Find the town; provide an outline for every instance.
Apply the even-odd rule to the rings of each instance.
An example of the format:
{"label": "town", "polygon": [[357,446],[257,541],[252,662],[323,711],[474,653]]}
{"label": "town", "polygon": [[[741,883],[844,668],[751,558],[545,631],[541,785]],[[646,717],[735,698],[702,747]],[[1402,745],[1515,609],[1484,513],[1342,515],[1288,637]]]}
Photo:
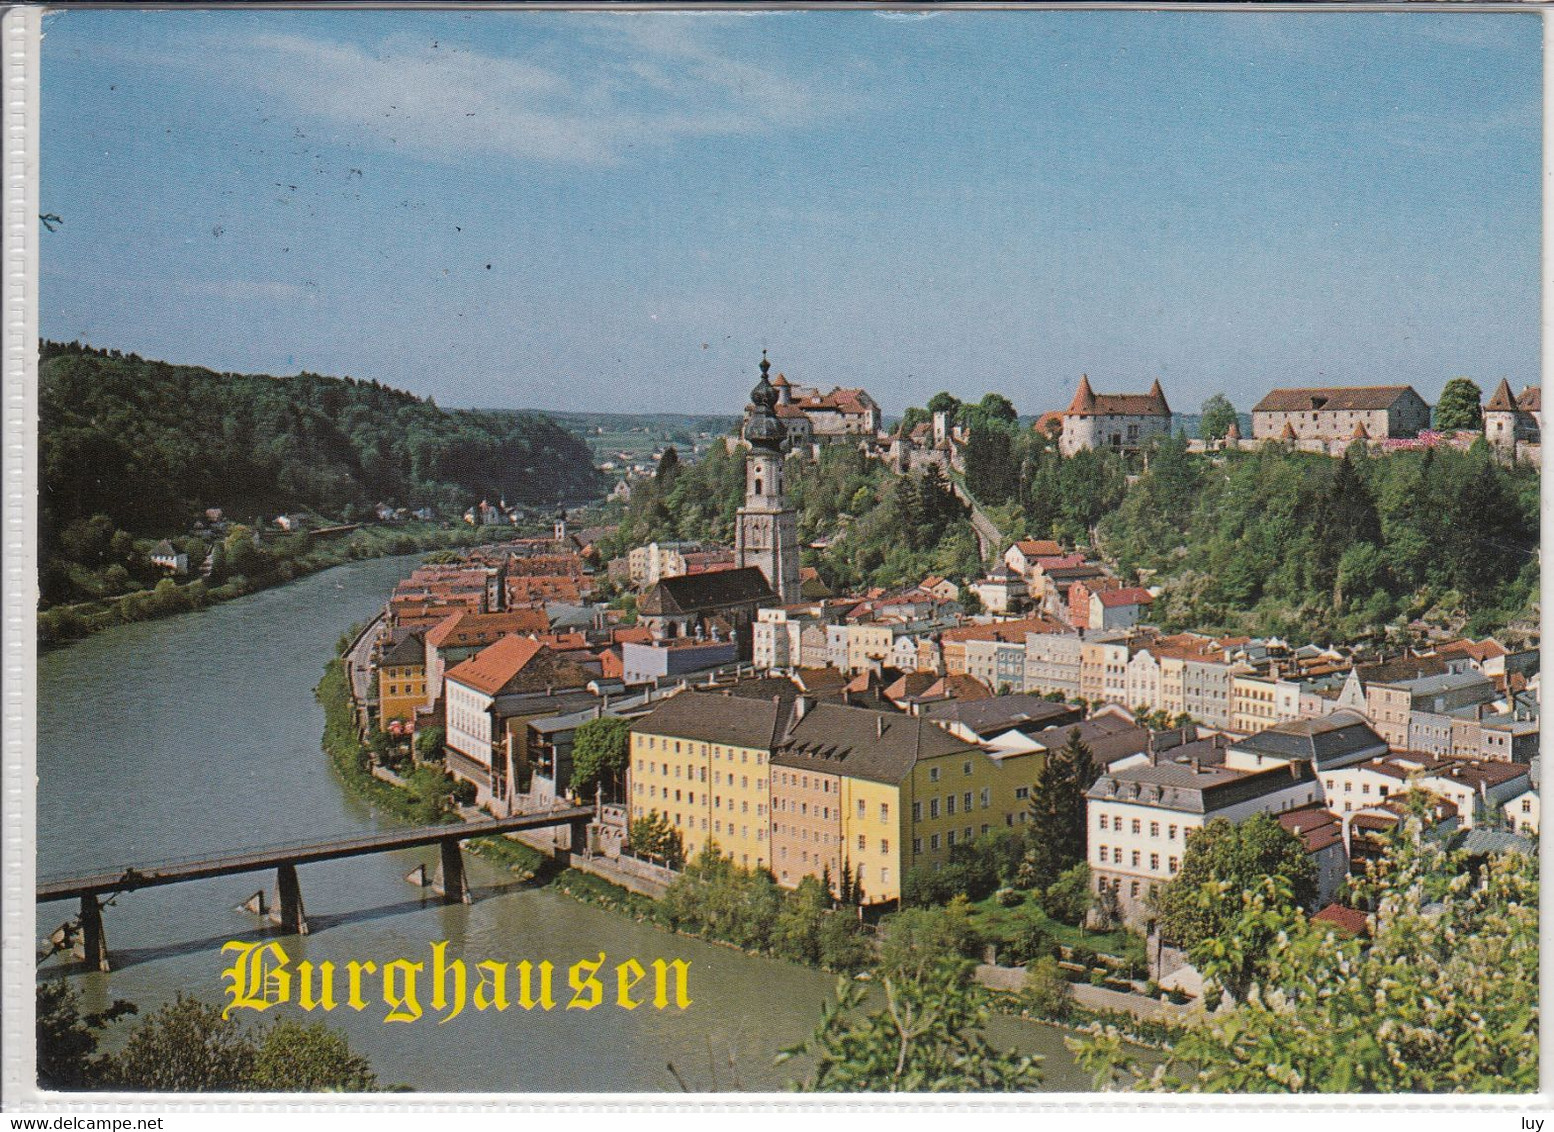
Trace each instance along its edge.
{"label": "town", "polygon": [[[1165,587],[1081,544],[1031,536],[1006,539],[963,483],[978,424],[948,409],[913,412],[891,430],[866,390],[803,388],[763,358],[738,434],[717,443],[742,461],[744,487],[731,545],[663,539],[620,549],[616,528],[557,507],[549,531],[440,554],[414,570],[344,653],[358,732],[373,752],[373,774],[396,783],[411,765],[443,766],[464,816],[515,814],[580,802],[596,808],[586,848],[570,864],[643,895],[661,897],[690,861],[716,855],[794,890],[811,877],[868,923],[896,909],[965,895],[966,862],[1001,838],[1038,839],[1036,799],[1061,764],[1084,775],[1060,819],[1082,836],[1036,887],[1082,876],[1079,926],[1144,939],[1147,971],[1101,966],[1092,981],[1115,1000],[1195,1002],[1205,983],[1158,913],[1200,831],[1272,820],[1306,854],[1314,880],[1305,911],[1338,932],[1364,936],[1368,911],[1351,886],[1406,820],[1468,854],[1532,853],[1539,830],[1539,648],[1535,635],[1475,638],[1430,626],[1404,647],[1367,641],[1315,643],[1159,626]],[[967,507],[983,561],[981,573],[836,594],[808,563],[789,489],[799,469],[842,445],[902,478],[933,477]],[[1334,459],[1485,445],[1500,463],[1538,465],[1541,424],[1539,389],[1513,394],[1504,380],[1464,427],[1432,427],[1432,408],[1409,386],[1273,389],[1253,407],[1248,436],[1234,413],[1185,444],[1194,459],[1221,460],[1240,452],[1304,452]],[[1068,457],[1092,449],[1143,461],[1172,434],[1173,414],[1158,380],[1145,393],[1098,393],[1082,375],[1069,405],[1026,424]],[[1075,994],[1090,992],[1086,957],[1062,949]],[[508,523],[507,509],[482,500],[465,517],[473,525]],[[617,508],[648,480],[624,478],[609,495]],[[1028,957],[990,944],[987,970]],[[549,832],[519,835],[553,849]]]}

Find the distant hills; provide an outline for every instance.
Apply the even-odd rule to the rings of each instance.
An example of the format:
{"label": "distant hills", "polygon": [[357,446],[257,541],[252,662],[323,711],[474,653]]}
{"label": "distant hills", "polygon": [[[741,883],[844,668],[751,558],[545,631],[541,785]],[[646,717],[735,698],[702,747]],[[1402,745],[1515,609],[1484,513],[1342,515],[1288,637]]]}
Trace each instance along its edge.
{"label": "distant hills", "polygon": [[237,520],[301,509],[339,516],[380,503],[460,512],[481,497],[533,504],[592,499],[606,487],[587,444],[555,421],[535,413],[444,410],[431,401],[370,381],[305,373],[292,376],[244,375],[154,361],[77,344],[41,343],[39,397],[40,528],[45,542],[72,523],[100,513],[131,534],[157,535],[186,530],[192,515],[215,505]]}

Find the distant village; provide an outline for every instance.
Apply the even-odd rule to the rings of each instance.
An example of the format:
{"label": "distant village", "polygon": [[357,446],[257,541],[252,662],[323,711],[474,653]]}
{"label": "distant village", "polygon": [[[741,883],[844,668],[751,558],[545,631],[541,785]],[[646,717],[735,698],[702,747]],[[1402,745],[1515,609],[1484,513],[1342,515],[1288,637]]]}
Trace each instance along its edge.
{"label": "distant village", "polygon": [[[1163,631],[1150,623],[1159,589],[1130,585],[1090,553],[1041,538],[994,546],[982,578],[927,577],[899,589],[833,594],[801,560],[797,524],[785,490],[790,466],[826,444],[854,444],[899,473],[958,469],[967,431],[944,413],[890,434],[876,402],[862,389],[811,390],[791,383],[765,361],[731,451],[744,450],[746,485],[732,546],[655,541],[606,561],[599,549],[612,530],[578,525],[559,508],[549,534],[479,546],[455,562],[417,567],[346,653],[359,726],[405,743],[437,733],[436,760],[471,793],[473,808],[500,816],[556,806],[569,798],[574,733],[589,720],[616,716],[630,724],[625,780],[580,801],[596,808],[585,867],[650,894],[673,872],[630,851],[630,823],[660,817],[682,837],[686,858],[709,846],[794,888],[802,878],[854,876],[870,911],[895,907],[908,872],[945,866],[952,851],[992,829],[1022,826],[1047,756],[1078,736],[1099,771],[1086,793],[1087,858],[1095,891],[1114,897],[1125,923],[1146,930],[1151,899],[1179,870],[1188,838],[1212,819],[1269,814],[1303,843],[1321,880],[1313,914],[1362,933],[1365,914],[1335,902],[1343,879],[1379,853],[1387,835],[1421,799],[1432,832],[1479,852],[1531,847],[1539,830],[1538,643],[1435,635],[1423,645],[1384,653],[1371,645],[1294,646],[1280,639]],[[1251,410],[1251,434],[1191,442],[1197,452],[1275,445],[1340,457],[1355,443],[1377,452],[1486,441],[1506,460],[1539,460],[1541,392],[1501,384],[1482,408],[1482,433],[1432,432],[1430,406],[1409,386],[1274,389]],[[1136,452],[1171,430],[1172,413],[1159,381],[1144,393],[1100,393],[1082,376],[1069,405],[1034,420],[1068,454],[1090,447]],[[1192,993],[1194,972],[1151,951],[1152,976]],[[483,502],[466,519],[477,524],[506,509]],[[598,602],[604,588],[633,595],[633,604]]]}

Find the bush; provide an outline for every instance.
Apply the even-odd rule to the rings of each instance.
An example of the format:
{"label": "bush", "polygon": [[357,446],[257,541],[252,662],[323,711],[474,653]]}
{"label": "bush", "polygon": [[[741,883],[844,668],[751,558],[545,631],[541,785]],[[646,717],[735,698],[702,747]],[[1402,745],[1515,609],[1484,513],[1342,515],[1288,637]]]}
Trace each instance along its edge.
{"label": "bush", "polygon": [[1062,1019],[1067,1017],[1072,1007],[1068,981],[1053,956],[1045,956],[1028,965],[1022,990],[1022,999],[1027,1008],[1033,1013],[1045,1018]]}
{"label": "bush", "polygon": [[1009,963],[1016,965],[1028,964],[1042,958],[1055,958],[1058,946],[1049,931],[1041,924],[1034,921],[1030,921],[1021,925],[1006,946]]}
{"label": "bush", "polygon": [[1025,898],[1025,894],[1013,888],[1000,888],[995,895],[996,902],[1002,907],[1013,907],[1022,903]]}
{"label": "bush", "polygon": [[1073,926],[1079,925],[1089,911],[1093,901],[1090,873],[1088,865],[1081,863],[1066,870],[1047,888],[1042,902],[1044,910],[1055,920]]}

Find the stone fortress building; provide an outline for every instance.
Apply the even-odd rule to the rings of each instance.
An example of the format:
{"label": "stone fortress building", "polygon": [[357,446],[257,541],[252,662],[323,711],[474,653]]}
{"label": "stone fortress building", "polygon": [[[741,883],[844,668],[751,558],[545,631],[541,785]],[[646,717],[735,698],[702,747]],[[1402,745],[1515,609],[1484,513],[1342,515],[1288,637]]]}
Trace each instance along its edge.
{"label": "stone fortress building", "polygon": [[1066,457],[1086,448],[1108,448],[1120,451],[1136,451],[1152,438],[1169,435],[1173,416],[1157,379],[1146,394],[1098,394],[1093,391],[1086,375],[1082,375],[1072,402],[1061,415],[1060,450]]}

